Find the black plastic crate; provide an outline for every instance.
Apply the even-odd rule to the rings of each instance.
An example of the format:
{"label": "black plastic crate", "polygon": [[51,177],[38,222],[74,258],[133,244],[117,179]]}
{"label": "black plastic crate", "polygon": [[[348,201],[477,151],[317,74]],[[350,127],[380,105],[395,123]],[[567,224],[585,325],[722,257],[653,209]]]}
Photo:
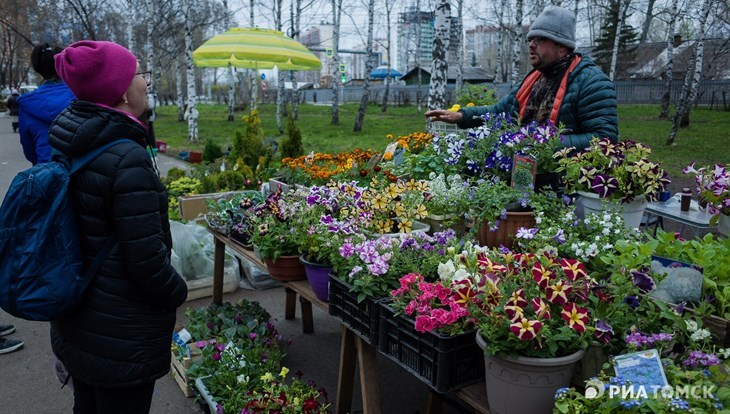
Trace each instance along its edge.
{"label": "black plastic crate", "polygon": [[481,381],[485,379],[484,354],[475,341],[476,330],[452,336],[432,332],[420,333],[415,330],[413,319],[402,315],[396,316],[394,309],[384,303],[380,303],[380,320],[379,351],[416,376],[438,393],[446,393]]}
{"label": "black plastic crate", "polygon": [[368,343],[374,346],[378,346],[379,324],[379,316],[380,308],[377,304],[377,300],[368,297],[359,304],[357,300],[357,294],[350,292],[351,286],[341,280],[333,274],[330,274],[329,285],[329,314],[338,320]]}

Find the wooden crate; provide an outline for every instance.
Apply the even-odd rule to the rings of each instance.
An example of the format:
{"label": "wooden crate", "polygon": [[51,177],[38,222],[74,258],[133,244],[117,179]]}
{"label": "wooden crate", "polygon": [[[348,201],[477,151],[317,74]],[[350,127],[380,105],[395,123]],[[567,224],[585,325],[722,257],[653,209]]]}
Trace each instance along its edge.
{"label": "wooden crate", "polygon": [[171,352],[171,374],[185,396],[189,398],[195,396],[194,386],[195,388],[194,380],[190,378],[186,375],[186,370],[190,367],[191,359],[186,357],[184,357],[182,361],[178,359],[174,352]]}
{"label": "wooden crate", "polygon": [[185,357],[181,359],[176,355],[175,351],[171,351],[171,374],[174,379],[181,389],[184,395],[189,398],[196,395],[195,379],[189,377],[186,373],[190,366],[193,360],[195,360],[200,357],[200,350],[192,343],[187,345],[191,348],[191,358]]}

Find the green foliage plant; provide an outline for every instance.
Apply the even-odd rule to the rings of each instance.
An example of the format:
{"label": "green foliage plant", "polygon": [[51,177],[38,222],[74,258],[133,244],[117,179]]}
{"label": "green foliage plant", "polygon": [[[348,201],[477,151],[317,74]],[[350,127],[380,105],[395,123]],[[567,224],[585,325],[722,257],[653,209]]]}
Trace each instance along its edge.
{"label": "green foliage plant", "polygon": [[651,255],[655,255],[697,265],[703,268],[703,296],[714,299],[711,303],[701,304],[694,309],[699,310],[705,310],[709,313],[730,320],[730,239],[718,237],[710,233],[699,239],[686,240],[680,238],[674,233],[659,230],[655,238],[649,238],[641,243],[624,241],[616,243],[616,254],[603,256],[601,260],[614,269],[622,268],[637,269],[651,264]]}
{"label": "green foliage plant", "polygon": [[205,140],[205,145],[203,153],[203,159],[206,163],[210,163],[223,156],[223,152],[220,145],[216,143],[210,139]]}
{"label": "green foliage plant", "polygon": [[239,157],[244,164],[254,167],[259,166],[259,158],[265,155],[264,144],[263,146],[264,132],[261,126],[261,121],[257,110],[252,110],[249,115],[244,117],[244,121],[246,124],[246,131],[242,134],[240,131],[236,130],[234,138],[234,143],[229,158],[232,164],[238,163]]}
{"label": "green foliage plant", "polygon": [[232,170],[227,170],[217,174],[216,183],[217,191],[234,191],[241,190],[245,188],[245,177],[241,172]]}
{"label": "green foliage plant", "polygon": [[295,158],[301,156],[304,152],[302,145],[302,136],[301,131],[296,122],[291,111],[290,110],[287,122],[287,138],[281,143],[281,154],[282,158],[288,157]]}
{"label": "green foliage plant", "polygon": [[495,89],[485,84],[474,84],[464,83],[462,87],[458,90],[457,95],[456,102],[462,106],[486,106],[495,104],[497,101],[496,93]]}

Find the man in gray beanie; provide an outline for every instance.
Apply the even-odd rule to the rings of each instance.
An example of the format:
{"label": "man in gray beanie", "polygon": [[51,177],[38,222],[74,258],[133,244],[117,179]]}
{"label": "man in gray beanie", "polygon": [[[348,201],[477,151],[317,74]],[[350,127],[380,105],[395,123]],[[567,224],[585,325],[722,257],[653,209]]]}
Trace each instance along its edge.
{"label": "man in gray beanie", "polygon": [[461,128],[472,128],[482,124],[485,113],[507,113],[518,119],[523,126],[535,121],[541,125],[549,123],[565,126],[567,132],[563,135],[562,146],[582,149],[589,146],[592,137],[607,138],[615,142],[619,139],[616,95],[613,83],[590,58],[575,52],[575,16],[570,10],[556,6],[547,6],[534,22],[527,35],[530,65],[534,68],[518,86],[494,105],[465,107],[456,112],[439,109],[426,112],[425,116],[437,121],[457,124]]}

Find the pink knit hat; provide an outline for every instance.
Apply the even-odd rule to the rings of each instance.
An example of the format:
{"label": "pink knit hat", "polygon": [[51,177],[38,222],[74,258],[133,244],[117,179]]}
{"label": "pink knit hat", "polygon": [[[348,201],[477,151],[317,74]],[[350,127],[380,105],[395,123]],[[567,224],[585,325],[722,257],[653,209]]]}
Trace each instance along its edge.
{"label": "pink knit hat", "polygon": [[84,40],[72,44],[54,56],[56,71],[78,99],[111,106],[119,103],[132,81],[137,67],[137,59],[131,52],[122,46],[108,41],[94,41]]}

